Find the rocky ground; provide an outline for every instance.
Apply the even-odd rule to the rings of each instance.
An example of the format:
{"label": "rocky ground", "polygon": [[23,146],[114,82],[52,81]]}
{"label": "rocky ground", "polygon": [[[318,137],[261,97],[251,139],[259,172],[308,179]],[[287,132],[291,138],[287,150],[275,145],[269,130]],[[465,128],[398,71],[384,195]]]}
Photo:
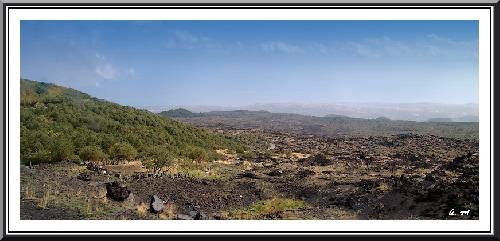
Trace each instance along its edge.
{"label": "rocky ground", "polygon": [[[253,151],[247,155],[239,156],[219,150],[223,158],[218,162],[195,165],[192,170],[171,169],[154,173],[142,167],[140,161],[129,165],[107,166],[66,162],[39,165],[31,167],[21,166],[21,219],[28,219],[478,219],[478,141],[472,140],[447,138],[430,135],[405,134],[385,136],[361,137],[317,137],[308,135],[275,133],[256,129],[245,130],[217,129],[216,131],[232,135],[248,143]],[[459,215],[460,210],[470,210],[469,215]],[[458,215],[452,216],[448,215],[452,208]]]}

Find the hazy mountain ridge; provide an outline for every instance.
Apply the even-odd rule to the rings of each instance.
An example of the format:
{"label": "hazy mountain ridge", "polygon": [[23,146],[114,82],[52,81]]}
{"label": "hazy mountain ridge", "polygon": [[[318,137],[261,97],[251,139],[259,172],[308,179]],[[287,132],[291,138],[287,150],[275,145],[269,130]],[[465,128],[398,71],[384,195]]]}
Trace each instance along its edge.
{"label": "hazy mountain ridge", "polygon": [[354,118],[338,115],[330,115],[326,117],[320,117],[297,114],[285,113],[275,113],[264,111],[234,110],[236,111],[215,111],[203,113],[198,116],[193,116],[188,113],[183,117],[177,117],[176,119],[197,126],[211,128],[254,130],[261,130],[273,132],[332,137],[339,136],[365,136],[392,135],[409,133],[433,135],[458,138],[469,138],[476,139],[478,136],[478,128],[479,126],[477,122],[445,122],[441,121],[431,122],[424,122],[393,120],[383,117],[372,119],[358,118]]}
{"label": "hazy mountain ridge", "polygon": [[297,114],[321,117],[334,115],[338,115],[355,118],[373,119],[381,117],[387,118],[393,120],[420,121],[433,121],[446,118],[454,122],[479,122],[479,105],[474,103],[466,104],[453,104],[425,103],[347,103],[321,104],[276,103],[262,103],[251,105],[238,107],[218,106],[150,106],[145,108],[154,112],[158,112],[178,108],[182,108],[194,112],[229,111],[235,110],[264,111],[275,113],[286,113]]}

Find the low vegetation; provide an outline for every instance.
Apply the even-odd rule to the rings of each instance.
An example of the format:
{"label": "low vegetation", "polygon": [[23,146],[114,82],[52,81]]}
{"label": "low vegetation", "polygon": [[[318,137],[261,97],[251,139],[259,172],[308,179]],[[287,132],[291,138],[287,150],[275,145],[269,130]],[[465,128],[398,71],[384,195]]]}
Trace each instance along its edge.
{"label": "low vegetation", "polygon": [[301,210],[307,208],[308,206],[304,201],[286,198],[272,198],[272,199],[260,201],[255,203],[248,207],[241,210],[237,210],[229,215],[233,216],[238,219],[269,219],[282,218],[287,212],[291,212]]}

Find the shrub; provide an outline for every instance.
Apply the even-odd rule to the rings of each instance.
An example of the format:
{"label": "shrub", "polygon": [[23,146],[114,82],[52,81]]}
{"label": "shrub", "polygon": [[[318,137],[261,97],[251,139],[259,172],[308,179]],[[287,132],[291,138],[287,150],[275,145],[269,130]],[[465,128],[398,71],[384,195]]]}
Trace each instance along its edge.
{"label": "shrub", "polygon": [[23,164],[30,165],[35,165],[46,162],[50,162],[52,157],[52,153],[48,150],[46,149],[42,149],[26,157],[26,163]]}
{"label": "shrub", "polygon": [[204,162],[209,161],[210,157],[209,153],[203,149],[198,147],[191,147],[187,149],[187,156],[188,158],[198,162]]}
{"label": "shrub", "polygon": [[72,142],[69,140],[62,139],[55,142],[52,147],[52,161],[57,162],[70,160],[72,156],[73,158],[74,152],[74,148]]}
{"label": "shrub", "polygon": [[120,161],[126,160],[127,161],[134,159],[137,155],[137,151],[136,150],[133,146],[128,143],[124,142],[119,142],[112,145],[109,150],[109,154],[111,158],[112,159]]}
{"label": "shrub", "polygon": [[148,168],[151,168],[155,170],[159,169],[166,166],[170,166],[173,164],[175,157],[166,147],[162,146],[155,146],[146,149],[143,154],[143,156],[145,156],[146,161],[144,161],[144,165]]}
{"label": "shrub", "polygon": [[87,146],[83,148],[82,148],[79,153],[79,157],[84,161],[89,162],[101,162],[106,160],[107,158],[106,154],[100,148],[96,146]]}

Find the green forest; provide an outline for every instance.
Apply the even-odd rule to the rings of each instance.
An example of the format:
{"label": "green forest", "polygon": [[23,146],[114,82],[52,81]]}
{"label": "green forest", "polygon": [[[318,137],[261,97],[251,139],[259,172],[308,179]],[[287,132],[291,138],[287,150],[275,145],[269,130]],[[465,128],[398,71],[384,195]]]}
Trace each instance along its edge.
{"label": "green forest", "polygon": [[92,97],[87,94],[71,89],[52,84],[21,79],[21,163],[31,165],[48,162],[67,161],[91,161],[105,163],[115,163],[120,161],[141,160],[156,168],[170,164],[175,160],[184,160],[204,162],[218,159],[217,149],[227,149],[237,153],[243,153],[246,148],[230,137],[210,132],[204,129],[193,127],[148,111],[120,105]]}

